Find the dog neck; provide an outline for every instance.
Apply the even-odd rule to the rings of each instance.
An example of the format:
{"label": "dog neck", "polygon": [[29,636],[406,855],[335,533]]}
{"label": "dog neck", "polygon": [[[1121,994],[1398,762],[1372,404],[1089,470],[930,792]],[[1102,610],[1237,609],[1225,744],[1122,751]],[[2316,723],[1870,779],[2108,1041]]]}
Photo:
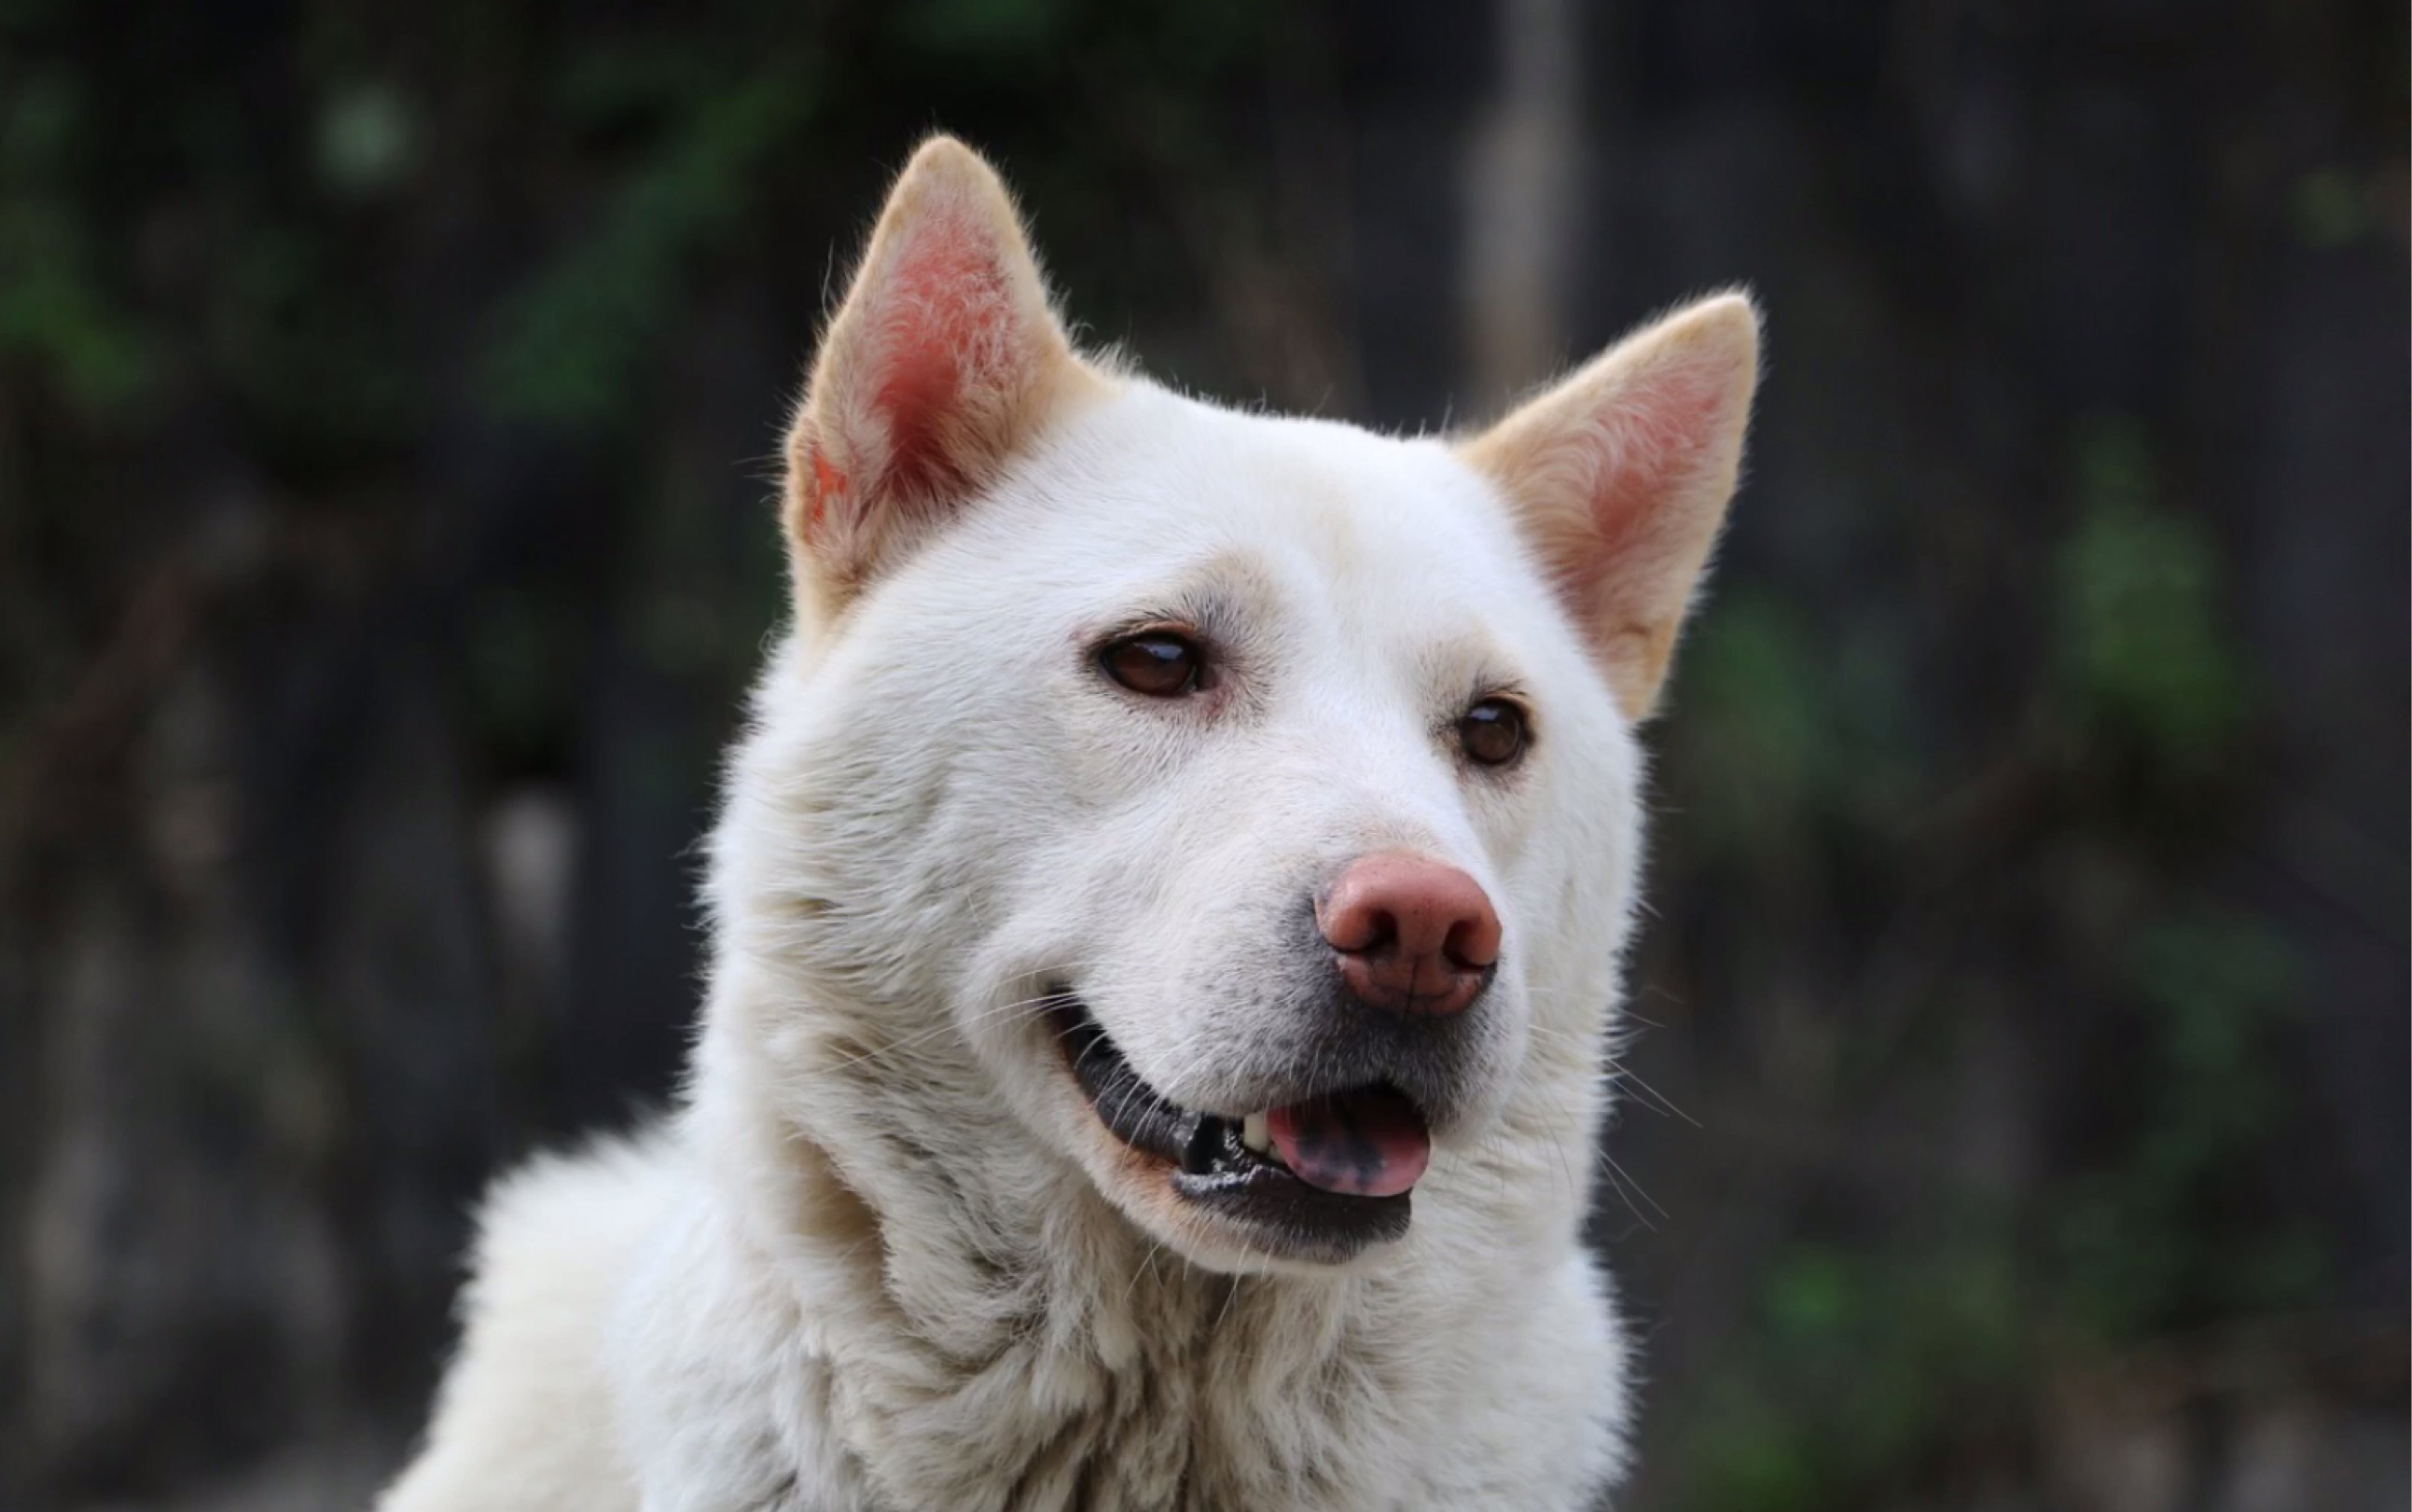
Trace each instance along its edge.
{"label": "dog neck", "polygon": [[[775,1019],[721,991],[699,1048],[691,1117],[727,1219],[768,1261],[795,1316],[826,1360],[825,1431],[858,1457],[866,1478],[904,1505],[1049,1506],[1047,1496],[997,1500],[997,1487],[1115,1480],[1125,1505],[1318,1505],[1302,1488],[1335,1475],[1361,1486],[1371,1471],[1331,1458],[1445,1431],[1450,1391],[1435,1389],[1432,1321],[1453,1313],[1462,1336],[1514,1339],[1519,1293],[1532,1278],[1486,1275],[1489,1256],[1514,1253],[1527,1271],[1573,1254],[1579,1191],[1539,1211],[1495,1209],[1452,1229],[1411,1235],[1395,1256],[1329,1274],[1222,1274],[1194,1265],[1153,1240],[1102,1197],[1072,1163],[1041,1149],[979,1085],[966,1055],[935,1043],[844,1047],[767,1026],[796,1021],[796,998],[783,992]],[[1527,1187],[1476,1169],[1453,1197]],[[1504,1309],[1496,1327],[1469,1332],[1466,1314]],[[1500,1245],[1498,1225],[1528,1229],[1522,1243]],[[978,1450],[929,1454],[937,1442]]]}

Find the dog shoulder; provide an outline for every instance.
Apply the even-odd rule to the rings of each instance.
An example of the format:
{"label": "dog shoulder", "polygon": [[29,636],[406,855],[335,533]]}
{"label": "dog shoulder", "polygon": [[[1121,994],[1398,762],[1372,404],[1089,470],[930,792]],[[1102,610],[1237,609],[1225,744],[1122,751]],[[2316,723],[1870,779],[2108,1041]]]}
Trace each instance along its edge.
{"label": "dog shoulder", "polygon": [[473,1512],[479,1508],[600,1512],[636,1508],[634,1483],[618,1452],[610,1387],[598,1358],[599,1342],[633,1260],[677,1197],[681,1157],[666,1131],[633,1138],[602,1140],[575,1154],[541,1156],[495,1183],[483,1207],[462,1308],[463,1331],[420,1455],[379,1504],[379,1512]]}

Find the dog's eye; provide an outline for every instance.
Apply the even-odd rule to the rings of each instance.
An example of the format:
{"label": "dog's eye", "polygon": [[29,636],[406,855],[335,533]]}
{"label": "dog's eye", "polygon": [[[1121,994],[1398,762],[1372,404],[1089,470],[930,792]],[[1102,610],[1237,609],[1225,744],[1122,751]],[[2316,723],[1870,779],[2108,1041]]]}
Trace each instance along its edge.
{"label": "dog's eye", "polygon": [[1493,697],[1480,700],[1472,705],[1459,722],[1458,731],[1461,745],[1467,756],[1478,764],[1496,767],[1510,764],[1522,756],[1527,743],[1526,717],[1521,707],[1508,699]]}
{"label": "dog's eye", "polygon": [[1171,632],[1153,631],[1112,641],[1100,652],[1100,666],[1115,682],[1135,692],[1154,697],[1175,697],[1198,691],[1203,686],[1204,659],[1197,644]]}

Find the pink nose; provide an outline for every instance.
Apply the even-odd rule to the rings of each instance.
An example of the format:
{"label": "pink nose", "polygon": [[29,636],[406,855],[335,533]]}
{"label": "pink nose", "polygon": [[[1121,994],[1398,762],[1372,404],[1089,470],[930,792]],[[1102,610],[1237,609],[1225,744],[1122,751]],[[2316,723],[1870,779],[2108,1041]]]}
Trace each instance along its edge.
{"label": "pink nose", "polygon": [[1342,977],[1350,992],[1370,1006],[1412,1015],[1447,1016],[1465,1009],[1480,991],[1500,952],[1501,927],[1488,897],[1473,878],[1458,869],[1404,851],[1364,856],[1349,865],[1315,910],[1321,934],[1337,953]]}

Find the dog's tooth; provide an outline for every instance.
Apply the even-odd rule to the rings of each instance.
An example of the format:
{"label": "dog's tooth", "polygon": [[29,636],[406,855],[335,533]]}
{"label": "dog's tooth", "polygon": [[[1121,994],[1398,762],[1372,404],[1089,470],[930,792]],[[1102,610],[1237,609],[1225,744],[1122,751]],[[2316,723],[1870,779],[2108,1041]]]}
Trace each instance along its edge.
{"label": "dog's tooth", "polygon": [[1262,1110],[1246,1115],[1242,1127],[1242,1141],[1248,1149],[1260,1154],[1269,1154],[1272,1149],[1269,1132],[1268,1114]]}

